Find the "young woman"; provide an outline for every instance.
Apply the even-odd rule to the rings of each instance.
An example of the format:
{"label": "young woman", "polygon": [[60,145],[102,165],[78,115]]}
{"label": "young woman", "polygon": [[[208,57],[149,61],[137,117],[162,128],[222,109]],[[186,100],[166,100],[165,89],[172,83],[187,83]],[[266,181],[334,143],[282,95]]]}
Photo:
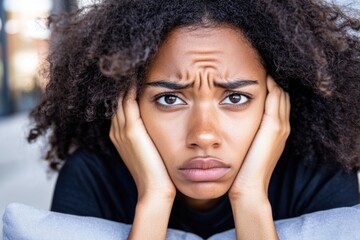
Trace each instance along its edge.
{"label": "young woman", "polygon": [[99,217],[132,224],[130,239],[164,239],[168,227],[192,232],[204,238],[235,227],[238,239],[277,239],[273,220],[298,216],[306,213],[360,203],[356,171],[359,164],[359,138],[360,134],[359,107],[355,102],[360,96],[360,41],[356,33],[360,28],[360,20],[346,15],[336,6],[308,0],[276,1],[129,1],[105,0],[98,4],[63,18],[53,18],[54,40],[49,58],[49,82],[42,101],[31,114],[36,124],[29,134],[29,142],[51,130],[49,137],[50,148],[46,157],[53,169],[61,169],[53,198],[52,210],[72,214]]}

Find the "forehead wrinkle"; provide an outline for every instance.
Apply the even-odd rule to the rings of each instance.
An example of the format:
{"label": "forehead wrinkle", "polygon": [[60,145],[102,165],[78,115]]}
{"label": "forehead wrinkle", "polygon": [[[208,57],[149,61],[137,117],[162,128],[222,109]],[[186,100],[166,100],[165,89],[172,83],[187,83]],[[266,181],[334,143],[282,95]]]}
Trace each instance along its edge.
{"label": "forehead wrinkle", "polygon": [[[186,67],[180,70],[176,75],[177,81],[184,82],[193,81],[198,78],[206,72],[212,71],[215,73],[212,75],[221,75],[219,67],[215,64],[213,64],[210,62],[202,62],[200,63],[195,63],[194,65]],[[199,71],[200,72],[201,72],[200,76],[198,76]]]}
{"label": "forehead wrinkle", "polygon": [[[191,68],[191,70],[200,73],[199,77],[200,83],[202,78],[209,78],[210,75],[219,76],[221,76],[221,69],[222,71],[221,61],[218,61],[220,60],[214,58],[214,59],[205,58],[203,59],[194,59]],[[210,85],[208,81],[208,86],[211,86],[211,83]]]}
{"label": "forehead wrinkle", "polygon": [[[209,88],[213,88],[214,86],[214,82],[217,77],[216,69],[214,68],[210,67],[206,67],[206,68],[198,68],[194,76],[195,78],[196,79],[192,80],[192,86],[198,90],[202,89],[203,87],[208,86]],[[214,69],[216,70],[214,71],[213,71]]]}
{"label": "forehead wrinkle", "polygon": [[200,49],[202,50],[197,49],[193,50],[189,50],[188,49],[187,54],[192,55],[198,56],[199,55],[218,55],[222,53],[222,51],[212,48],[208,47],[206,50],[206,48]]}
{"label": "forehead wrinkle", "polygon": [[213,81],[215,73],[213,73],[211,72],[211,68],[205,68],[204,71],[204,77],[203,75],[204,81],[203,79],[204,86],[205,84],[207,85],[203,87],[205,88],[206,86],[207,88],[211,89],[213,86]]}
{"label": "forehead wrinkle", "polygon": [[221,58],[220,53],[219,51],[214,51],[207,53],[202,52],[204,51],[199,52],[197,51],[193,51],[193,53],[190,52],[186,54],[193,60],[191,60],[191,64],[193,65],[197,63],[203,63],[201,62],[207,63],[211,65],[218,64],[222,61],[218,60]]}
{"label": "forehead wrinkle", "polygon": [[[199,69],[202,73],[203,77],[208,78],[208,74],[210,74],[210,70],[214,72],[214,75],[218,75],[221,74],[221,70],[225,67],[221,65],[223,65],[222,60],[223,51],[218,50],[213,48],[207,48],[209,49],[204,48],[206,49],[202,49],[191,50],[186,53],[191,60],[190,65],[191,63],[190,70],[195,71],[199,71]],[[209,87],[210,86],[210,82],[208,82]]]}
{"label": "forehead wrinkle", "polygon": [[216,74],[217,76],[216,71],[219,69],[214,69],[215,71],[213,73],[211,72],[212,68],[207,67],[206,69],[205,67],[205,76],[204,76],[207,80],[208,85],[210,88],[214,87],[214,81],[216,78]]}
{"label": "forehead wrinkle", "polygon": [[220,71],[220,65],[221,67],[220,61],[214,60],[216,61],[208,60],[202,60],[200,61],[193,61],[192,65],[195,69],[205,69],[209,68],[214,69],[217,71]]}

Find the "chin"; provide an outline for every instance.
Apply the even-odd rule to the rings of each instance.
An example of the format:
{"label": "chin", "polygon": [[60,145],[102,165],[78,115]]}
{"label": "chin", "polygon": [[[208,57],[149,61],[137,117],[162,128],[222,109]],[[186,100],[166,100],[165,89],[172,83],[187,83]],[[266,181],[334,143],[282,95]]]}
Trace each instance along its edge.
{"label": "chin", "polygon": [[183,195],[186,197],[196,200],[211,200],[216,199],[221,197],[228,192],[230,185],[229,187],[225,186],[224,187],[224,183],[204,182],[200,182],[202,183],[197,183],[187,184],[178,188],[177,188],[181,193]]}

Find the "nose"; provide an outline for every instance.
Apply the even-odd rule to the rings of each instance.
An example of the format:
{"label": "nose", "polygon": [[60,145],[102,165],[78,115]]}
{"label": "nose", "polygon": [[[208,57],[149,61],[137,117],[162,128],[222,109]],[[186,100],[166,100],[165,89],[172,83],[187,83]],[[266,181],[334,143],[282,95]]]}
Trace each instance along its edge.
{"label": "nose", "polygon": [[193,109],[191,117],[189,121],[189,126],[187,136],[187,146],[190,148],[203,150],[205,151],[212,148],[217,148],[221,146],[221,142],[220,127],[217,114],[215,109],[211,107],[199,107]]}

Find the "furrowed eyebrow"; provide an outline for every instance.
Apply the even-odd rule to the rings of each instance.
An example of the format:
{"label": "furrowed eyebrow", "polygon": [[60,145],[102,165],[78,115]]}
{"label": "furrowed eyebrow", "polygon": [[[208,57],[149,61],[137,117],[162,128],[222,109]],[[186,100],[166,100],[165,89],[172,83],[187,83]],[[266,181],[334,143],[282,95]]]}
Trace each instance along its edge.
{"label": "furrowed eyebrow", "polygon": [[158,87],[165,88],[175,90],[182,90],[190,87],[190,84],[187,84],[185,85],[177,83],[160,80],[162,81],[150,82],[145,84],[148,86],[154,87]]}
{"label": "furrowed eyebrow", "polygon": [[[259,82],[255,80],[235,80],[237,81],[232,81],[223,83],[215,82],[214,81],[214,86],[226,89],[235,89],[251,85],[255,85]],[[173,90],[182,90],[191,87],[192,84],[181,84],[162,80],[160,81],[146,83],[147,86],[165,88]]]}
{"label": "furrowed eyebrow", "polygon": [[246,86],[259,84],[258,81],[254,80],[235,80],[237,81],[232,81],[223,83],[215,82],[214,83],[215,86],[218,87],[226,89],[234,89],[244,87]]}

